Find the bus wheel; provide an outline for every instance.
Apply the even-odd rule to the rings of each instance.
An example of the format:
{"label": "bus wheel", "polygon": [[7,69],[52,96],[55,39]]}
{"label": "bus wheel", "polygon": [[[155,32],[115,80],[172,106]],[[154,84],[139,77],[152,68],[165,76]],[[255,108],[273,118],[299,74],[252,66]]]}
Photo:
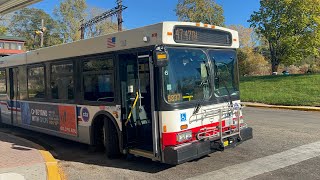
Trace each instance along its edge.
{"label": "bus wheel", "polygon": [[106,155],[110,158],[114,158],[119,156],[120,154],[119,144],[118,133],[112,121],[106,118],[104,118],[103,135],[104,133],[104,144]]}
{"label": "bus wheel", "polygon": [[104,147],[104,135],[103,130],[104,122],[104,118],[105,117],[101,116],[96,118],[93,124],[93,143],[89,148],[90,151],[93,152],[103,152],[105,148]]}

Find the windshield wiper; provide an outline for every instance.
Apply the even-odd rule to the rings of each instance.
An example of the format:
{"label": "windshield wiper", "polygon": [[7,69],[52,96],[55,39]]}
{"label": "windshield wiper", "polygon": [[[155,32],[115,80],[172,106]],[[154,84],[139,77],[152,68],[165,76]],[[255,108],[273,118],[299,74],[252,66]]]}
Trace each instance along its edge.
{"label": "windshield wiper", "polygon": [[[207,75],[206,78],[203,79],[200,84],[200,87],[206,88],[210,88],[210,73],[209,69],[210,70],[207,63],[204,60],[203,62],[205,66]],[[202,104],[206,98],[206,94],[207,93],[203,92],[203,97],[196,105],[193,112],[193,115],[197,114],[201,108]]]}
{"label": "windshield wiper", "polygon": [[[226,81],[223,77],[222,80],[223,85],[227,92],[228,98],[229,96],[229,100],[231,107],[233,104],[231,94],[229,90],[229,89],[226,84]],[[228,68],[227,64],[221,62],[217,63],[214,62],[216,67],[217,65],[215,64],[220,64],[224,65],[226,67],[227,71],[228,72],[229,72],[229,68]],[[217,76],[219,77],[219,82],[221,78],[221,77]]]}
{"label": "windshield wiper", "polygon": [[201,106],[200,102],[198,102],[194,109],[193,114],[194,115],[198,113],[201,108]]}

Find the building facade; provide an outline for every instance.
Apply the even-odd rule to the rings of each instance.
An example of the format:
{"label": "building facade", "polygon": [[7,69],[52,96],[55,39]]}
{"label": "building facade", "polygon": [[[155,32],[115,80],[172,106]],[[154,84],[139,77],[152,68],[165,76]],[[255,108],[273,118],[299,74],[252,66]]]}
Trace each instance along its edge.
{"label": "building facade", "polygon": [[26,39],[21,37],[4,36],[0,36],[0,57],[8,56],[10,55],[23,53],[25,52],[25,48],[24,46]]}

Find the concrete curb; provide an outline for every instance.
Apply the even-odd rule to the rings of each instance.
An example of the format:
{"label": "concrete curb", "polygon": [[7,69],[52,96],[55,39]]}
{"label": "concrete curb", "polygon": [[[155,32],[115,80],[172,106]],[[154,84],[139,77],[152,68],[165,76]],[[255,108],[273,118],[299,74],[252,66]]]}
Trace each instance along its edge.
{"label": "concrete curb", "polygon": [[52,155],[52,154],[43,147],[40,145],[26,139],[11,134],[7,134],[7,135],[25,142],[32,145],[33,147],[37,149],[43,158],[45,162],[47,171],[47,180],[66,180],[66,177],[62,169],[58,167],[58,162]]}
{"label": "concrete curb", "polygon": [[252,107],[267,108],[284,109],[292,110],[305,111],[316,111],[320,112],[320,107],[316,107],[302,106],[291,106],[275,105],[271,105],[259,103],[242,102],[241,103],[242,105],[248,107]]}

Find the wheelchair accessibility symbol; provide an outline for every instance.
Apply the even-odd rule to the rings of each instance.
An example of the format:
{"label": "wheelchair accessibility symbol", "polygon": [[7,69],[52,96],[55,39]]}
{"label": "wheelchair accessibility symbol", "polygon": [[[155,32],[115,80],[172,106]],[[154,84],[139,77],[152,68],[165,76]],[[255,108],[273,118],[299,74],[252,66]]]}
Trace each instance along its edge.
{"label": "wheelchair accessibility symbol", "polygon": [[186,113],[180,113],[180,118],[181,122],[183,122],[187,120]]}

